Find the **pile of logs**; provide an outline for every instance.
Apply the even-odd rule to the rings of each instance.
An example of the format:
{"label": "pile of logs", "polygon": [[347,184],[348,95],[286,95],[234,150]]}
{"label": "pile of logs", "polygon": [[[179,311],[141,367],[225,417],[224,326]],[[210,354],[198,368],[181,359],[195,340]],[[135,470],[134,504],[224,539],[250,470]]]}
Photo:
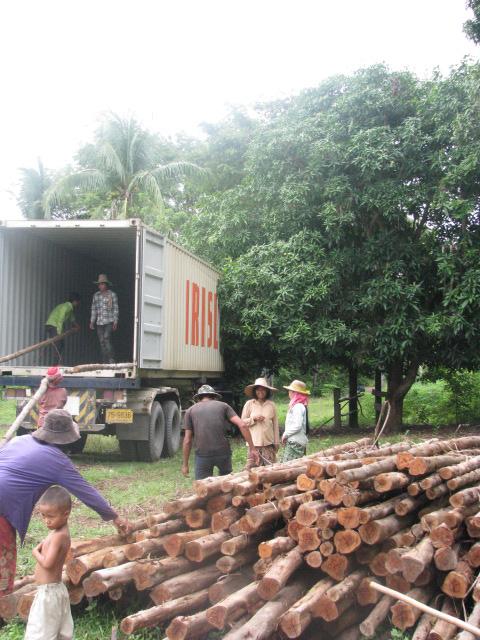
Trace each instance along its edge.
{"label": "pile of logs", "polygon": [[[135,590],[145,594],[149,606],[122,619],[121,630],[128,635],[146,627],[164,626],[169,640],[205,639],[211,631],[223,631],[228,640],[280,638],[330,638],[352,640],[362,637],[373,638],[384,623],[413,633],[412,640],[472,640],[474,636],[456,627],[372,587],[371,580],[460,619],[466,617],[476,628],[480,622],[480,584],[476,585],[480,556],[480,436],[433,440],[417,445],[407,442],[375,447],[369,438],[329,448],[297,460],[194,482],[194,494],[166,502],[162,512],[137,520],[128,539],[116,535],[85,541],[75,541],[63,575],[73,603],[104,594],[117,601]],[[10,595],[0,599],[0,616],[8,619],[18,614],[26,618],[35,592],[35,584],[26,577]]]}

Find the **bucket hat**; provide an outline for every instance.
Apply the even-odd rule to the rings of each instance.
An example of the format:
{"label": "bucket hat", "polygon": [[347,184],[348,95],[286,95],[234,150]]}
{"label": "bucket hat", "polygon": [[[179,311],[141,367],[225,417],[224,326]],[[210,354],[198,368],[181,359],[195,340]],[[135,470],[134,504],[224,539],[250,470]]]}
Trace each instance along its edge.
{"label": "bucket hat", "polygon": [[99,274],[97,281],[94,281],[94,284],[98,284],[103,283],[110,285],[112,284],[109,280],[106,274]]}
{"label": "bucket hat", "polygon": [[306,384],[302,381],[298,380],[294,380],[289,386],[283,386],[283,388],[306,395],[310,395],[310,392],[307,388]]}
{"label": "bucket hat", "polygon": [[200,387],[197,392],[193,397],[194,401],[196,401],[202,396],[208,395],[213,396],[215,396],[218,400],[222,396],[214,390],[210,385],[205,384]]}
{"label": "bucket hat", "polygon": [[270,386],[265,378],[257,378],[254,383],[246,386],[244,390],[245,395],[249,397],[254,397],[254,389],[259,386],[267,389],[273,391],[278,391],[275,387]]}
{"label": "bucket hat", "polygon": [[36,439],[47,443],[60,445],[73,443],[80,439],[80,435],[77,427],[68,411],[61,409],[56,409],[49,412],[45,418],[44,425],[37,430],[31,435]]}

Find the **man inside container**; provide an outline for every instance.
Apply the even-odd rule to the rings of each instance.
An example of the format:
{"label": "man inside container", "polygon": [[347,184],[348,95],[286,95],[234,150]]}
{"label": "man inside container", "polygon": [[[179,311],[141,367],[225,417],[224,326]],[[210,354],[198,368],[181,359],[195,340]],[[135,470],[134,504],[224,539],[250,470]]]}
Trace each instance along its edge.
{"label": "man inside container", "polygon": [[197,403],[186,411],[184,423],[185,433],[183,445],[183,455],[182,474],[187,477],[189,473],[189,459],[193,440],[195,451],[195,479],[197,480],[212,476],[216,466],[221,476],[232,472],[232,455],[229,442],[225,434],[228,421],[238,427],[243,437],[250,448],[251,455],[256,465],[259,465],[259,455],[253,443],[250,431],[245,423],[228,404],[220,401],[221,396],[209,385],[202,385],[193,398]]}
{"label": "man inside container", "polygon": [[[76,292],[71,292],[66,301],[56,306],[50,313],[45,324],[47,338],[52,338],[64,333],[66,323],[71,323],[77,331],[80,327],[76,320],[74,314],[75,309],[80,305],[80,295]],[[56,364],[60,364],[62,360],[64,348],[64,339],[52,343],[56,356]]]}
{"label": "man inside container", "polygon": [[102,362],[113,364],[115,361],[115,357],[112,342],[112,332],[117,330],[119,315],[118,299],[117,294],[110,289],[111,284],[106,274],[100,274],[96,282],[99,290],[93,295],[91,310],[90,329],[94,330],[96,326],[101,352]]}

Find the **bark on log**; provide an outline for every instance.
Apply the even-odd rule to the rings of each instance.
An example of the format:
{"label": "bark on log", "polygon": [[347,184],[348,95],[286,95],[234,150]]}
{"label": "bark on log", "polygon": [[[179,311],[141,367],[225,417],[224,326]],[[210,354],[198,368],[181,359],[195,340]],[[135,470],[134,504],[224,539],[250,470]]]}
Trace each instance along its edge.
{"label": "bark on log", "polygon": [[338,522],[344,526],[338,519],[340,509],[336,511],[327,511],[317,517],[317,526],[321,529],[325,529],[329,528],[334,529],[337,525]]}
{"label": "bark on log", "polygon": [[220,511],[213,514],[211,521],[211,529],[213,533],[219,531],[223,531],[229,528],[229,526],[242,517],[244,513],[244,508],[237,508],[232,506]]}
{"label": "bark on log", "polygon": [[480,487],[471,487],[460,491],[452,495],[449,500],[450,504],[454,507],[461,507],[473,505],[478,503],[480,495]]}
{"label": "bark on log", "polygon": [[[146,556],[159,556],[163,554],[166,543],[168,539],[168,535],[163,537],[154,538],[127,545],[124,552],[126,558],[130,561],[137,560]],[[107,557],[104,557],[104,564],[105,566],[105,561]]]}
{"label": "bark on log", "polygon": [[355,598],[355,593],[365,575],[365,570],[358,570],[353,572],[342,581],[328,589],[316,602],[312,604],[312,612],[314,617],[320,617],[327,621],[334,620],[352,603]]}
{"label": "bark on log", "polygon": [[434,547],[430,538],[425,537],[414,547],[402,556],[402,573],[405,579],[410,582],[414,582],[427,566],[432,562],[434,553]]}
{"label": "bark on log", "polygon": [[449,480],[457,476],[465,475],[464,474],[477,469],[480,465],[480,456],[473,456],[462,462],[461,463],[443,467],[438,473],[443,480]]}
{"label": "bark on log", "polygon": [[[437,569],[441,571],[450,571],[455,569],[459,560],[460,544],[455,544],[452,548],[446,547],[437,549],[434,554],[434,562]],[[467,555],[468,560],[471,566],[476,566],[471,564],[469,555],[473,548],[473,546]],[[480,560],[480,553],[479,558]]]}
{"label": "bark on log", "polygon": [[330,504],[324,500],[316,500],[300,505],[296,513],[296,518],[299,523],[304,526],[310,526],[314,524],[322,514],[328,511]]}
{"label": "bark on log", "polygon": [[377,500],[377,501],[382,499],[382,495],[376,491],[372,490],[351,490],[347,493],[346,493],[342,500],[344,506],[349,507],[356,506],[364,504]]}
{"label": "bark on log", "polygon": [[203,498],[210,498],[217,495],[222,493],[222,483],[230,479],[232,474],[228,474],[223,476],[214,476],[207,478],[199,480],[195,480],[193,483],[193,487],[194,491],[198,497]]}
{"label": "bark on log", "polygon": [[371,579],[365,576],[360,582],[356,591],[356,597],[357,601],[360,606],[373,605],[377,603],[380,599],[380,594],[376,590],[372,588],[370,583]]}
{"label": "bark on log", "polygon": [[159,537],[179,532],[185,529],[185,524],[183,520],[177,519],[173,519],[163,523],[159,523],[151,525],[150,529],[151,537]]}
{"label": "bark on log", "polygon": [[138,612],[123,619],[120,626],[123,633],[130,634],[142,628],[147,628],[156,626],[165,621],[173,618],[177,615],[203,608],[208,604],[208,589],[203,590],[154,607]]}
{"label": "bark on log", "polygon": [[288,638],[296,638],[300,636],[310,624],[313,618],[312,609],[313,604],[330,588],[334,585],[331,579],[325,578],[316,583],[305,595],[292,605],[286,613],[281,617],[279,626]]}
{"label": "bark on log", "polygon": [[113,535],[109,536],[104,536],[93,539],[81,540],[83,539],[72,540],[71,547],[71,557],[74,558],[95,552],[104,549],[113,547],[127,543],[126,542],[125,536],[117,535]]}
{"label": "bark on log", "polygon": [[448,495],[449,491],[446,484],[441,484],[433,488],[425,490],[426,495],[429,500],[433,501]]}
{"label": "bark on log", "polygon": [[396,462],[394,457],[390,457],[383,460],[367,465],[365,465],[359,468],[343,471],[338,474],[336,478],[339,483],[343,484],[347,484],[350,482],[360,480],[364,480],[368,478],[377,476],[379,474],[397,470]]}
{"label": "bark on log", "polygon": [[372,521],[360,527],[359,532],[362,539],[365,543],[370,545],[377,544],[387,539],[387,538],[400,531],[414,522],[414,516],[410,514],[404,517],[400,517],[396,515],[390,515],[383,518]]}
{"label": "bark on log", "polygon": [[478,483],[480,479],[480,470],[477,469],[456,477],[455,477],[447,481],[447,487],[452,491],[456,491],[461,488],[474,483]]}
{"label": "bark on log", "polygon": [[413,476],[418,476],[432,473],[448,465],[456,464],[465,460],[465,456],[460,456],[457,454],[446,454],[430,457],[425,457],[419,456],[414,458],[409,465],[409,473]]}
{"label": "bark on log", "polygon": [[421,616],[411,640],[427,640],[429,634],[435,622],[435,617],[428,613],[425,613]]}
{"label": "bark on log", "polygon": [[202,538],[209,535],[210,529],[199,529],[177,533],[174,534],[167,537],[163,544],[166,553],[171,557],[176,557],[184,554],[188,543],[198,538]]}
{"label": "bark on log", "polygon": [[286,553],[295,547],[295,541],[290,537],[286,536],[282,536],[261,542],[258,547],[258,554],[260,558],[274,558],[281,554]]}
{"label": "bark on log", "polygon": [[133,573],[134,584],[138,592],[149,588],[169,578],[197,568],[195,564],[183,557],[172,558],[168,558],[149,561],[136,561]]}
{"label": "bark on log", "polygon": [[280,618],[291,605],[301,596],[305,589],[301,582],[284,587],[276,597],[262,606],[253,616],[249,621],[238,629],[233,630],[224,636],[225,640],[267,640],[277,628]]}
{"label": "bark on log", "polygon": [[112,588],[125,585],[134,580],[134,572],[135,562],[130,562],[118,566],[106,569],[102,569],[95,571],[87,578],[82,582],[86,597],[93,597],[105,592]]}
{"label": "bark on log", "polygon": [[171,578],[158,585],[150,592],[150,596],[155,605],[162,604],[168,600],[172,600],[191,593],[199,591],[211,586],[221,575],[215,565],[209,565],[199,569]]}
{"label": "bark on log", "polygon": [[15,617],[17,611],[17,607],[22,597],[27,594],[36,592],[37,587],[36,584],[28,584],[13,592],[0,598],[0,617],[4,620],[9,620]]}
{"label": "bark on log", "polygon": [[206,500],[197,496],[193,495],[174,500],[170,500],[163,506],[164,512],[170,516],[180,514],[188,510],[198,508],[202,508],[206,505]]}
{"label": "bark on log", "polygon": [[213,584],[209,587],[209,600],[211,604],[215,604],[221,601],[228,596],[244,587],[252,582],[253,576],[250,570],[229,575],[223,575]]}
{"label": "bark on log", "polygon": [[374,637],[378,628],[385,620],[389,614],[390,608],[394,600],[390,596],[384,595],[377,603],[374,608],[359,626],[359,629],[362,635],[368,638]]}
{"label": "bark on log", "polygon": [[262,579],[258,584],[257,591],[260,597],[264,600],[270,600],[275,597],[280,590],[284,587],[288,580],[293,574],[303,563],[303,557],[297,546],[284,555],[277,557],[270,568]]}
{"label": "bark on log", "polygon": [[225,531],[219,531],[215,533],[208,534],[188,542],[185,546],[185,554],[188,559],[194,562],[202,562],[206,559],[220,552],[221,544],[232,537],[230,533]]}
{"label": "bark on log", "polygon": [[443,483],[443,480],[439,473],[434,473],[419,481],[419,485],[424,491],[430,488],[434,488],[434,487]]}
{"label": "bark on log", "polygon": [[403,492],[402,494],[367,507],[360,508],[358,516],[359,522],[361,524],[366,524],[369,522],[383,518],[395,512],[395,507],[398,502],[407,497]]}
{"label": "bark on log", "polygon": [[[428,637],[428,640],[449,640],[454,637],[457,631],[457,626],[443,620],[437,620]],[[446,614],[452,616],[457,616],[454,604],[450,599],[446,599],[442,606],[441,611]]]}
{"label": "bark on log", "polygon": [[375,477],[374,484],[375,490],[380,493],[385,493],[390,491],[404,489],[411,482],[408,475],[397,471],[379,474]]}
{"label": "bark on log", "polygon": [[126,549],[132,545],[128,544],[126,545],[121,545],[115,548],[114,548],[103,557],[102,566],[105,568],[113,567],[126,562],[127,558],[126,553]]}
{"label": "bark on log", "polygon": [[410,496],[399,501],[395,506],[395,513],[400,516],[404,516],[412,512],[417,512],[422,506],[428,502],[428,499],[426,495],[420,495],[416,497]]}
{"label": "bark on log", "polygon": [[405,580],[401,574],[394,574],[392,575],[390,574],[386,576],[385,581],[387,587],[401,593],[407,593],[412,587],[411,583]]}
{"label": "bark on log", "polygon": [[209,635],[207,634],[214,629],[208,621],[206,617],[206,610],[204,610],[192,615],[184,616],[178,616],[174,618],[166,630],[166,635],[169,640],[201,640]]}
{"label": "bark on log", "polygon": [[273,491],[273,498],[277,500],[293,495],[297,494],[298,492],[297,488],[296,483],[285,483],[272,487]]}
{"label": "bark on log", "polygon": [[147,516],[147,524],[149,528],[153,527],[154,525],[162,523],[167,521],[171,519],[171,518],[170,514],[169,514],[164,511],[157,514],[151,514]]}
{"label": "bark on log", "polygon": [[275,503],[267,503],[267,504],[254,507],[248,510],[244,516],[247,522],[254,531],[258,529],[263,525],[280,519],[282,514]]}
{"label": "bark on log", "polygon": [[73,584],[79,584],[83,577],[90,571],[103,567],[103,559],[109,552],[114,550],[114,547],[106,547],[93,552],[75,558],[66,564],[66,569],[67,575]]}
{"label": "bark on log", "polygon": [[257,556],[257,550],[254,548],[249,548],[241,552],[235,556],[224,556],[217,560],[216,567],[224,574],[231,573],[255,560]]}
{"label": "bark on log", "polygon": [[229,620],[235,618],[244,613],[259,600],[257,589],[257,583],[253,582],[238,590],[228,596],[220,602],[212,606],[207,610],[206,615],[207,619],[212,626],[219,630],[224,628]]}

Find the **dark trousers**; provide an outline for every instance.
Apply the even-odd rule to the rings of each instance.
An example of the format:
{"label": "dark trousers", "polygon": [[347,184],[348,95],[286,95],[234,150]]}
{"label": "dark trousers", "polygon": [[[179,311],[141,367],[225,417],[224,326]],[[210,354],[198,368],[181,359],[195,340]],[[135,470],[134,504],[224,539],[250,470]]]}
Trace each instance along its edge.
{"label": "dark trousers", "polygon": [[115,361],[114,349],[113,348],[112,341],[113,323],[109,323],[104,325],[97,325],[97,334],[100,345],[102,361],[102,363],[109,363],[113,364]]}
{"label": "dark trousers", "polygon": [[217,467],[219,471],[219,475],[225,475],[232,472],[232,464],[231,453],[208,455],[203,455],[196,453],[195,456],[195,479],[200,480],[212,476],[215,467]]}
{"label": "dark trousers", "polygon": [[[61,364],[63,358],[63,354],[65,343],[63,339],[51,344],[51,347],[54,355],[52,364],[56,365]],[[55,337],[58,335],[56,327],[49,325],[45,325],[47,339]]]}

